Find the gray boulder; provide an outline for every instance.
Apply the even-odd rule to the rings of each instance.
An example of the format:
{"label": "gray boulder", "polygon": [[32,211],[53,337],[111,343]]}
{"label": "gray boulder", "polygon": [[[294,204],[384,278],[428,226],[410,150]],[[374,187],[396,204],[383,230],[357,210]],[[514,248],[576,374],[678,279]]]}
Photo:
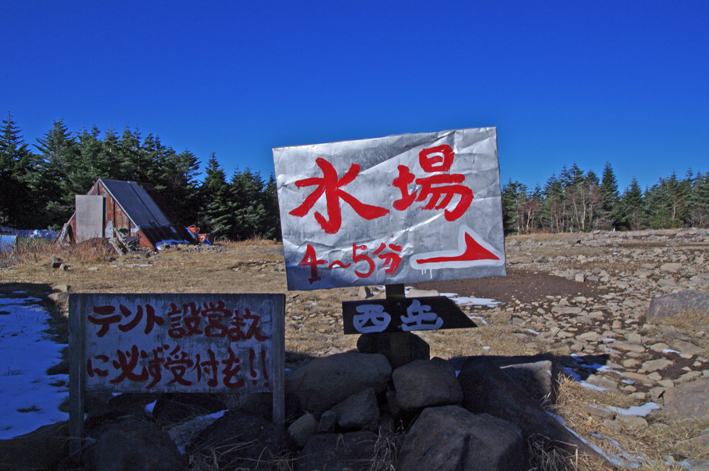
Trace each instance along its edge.
{"label": "gray boulder", "polygon": [[302,409],[313,414],[317,419],[324,412],[346,399],[351,395],[369,387],[373,388],[376,393],[383,392],[391,376],[391,368],[386,358],[380,354],[364,354],[352,352],[347,352],[313,360],[309,363],[287,375],[286,382],[286,395],[296,397]]}
{"label": "gray boulder", "polygon": [[602,466],[611,466],[605,457],[583,440],[569,430],[539,406],[537,402],[498,367],[494,360],[487,357],[471,357],[464,364],[458,376],[464,394],[463,407],[474,414],[486,413],[513,423],[521,429],[525,442],[536,436],[545,437],[555,445],[572,454],[577,451],[585,454]]}
{"label": "gray boulder", "polygon": [[555,403],[555,393],[552,378],[553,363],[548,360],[544,360],[536,362],[510,365],[502,368],[504,372],[509,376],[539,404],[548,402]]}
{"label": "gray boulder", "polygon": [[315,434],[318,428],[318,422],[312,414],[306,413],[294,422],[288,427],[288,432],[295,445],[299,448],[303,448],[307,442],[307,440]]}
{"label": "gray boulder", "polygon": [[685,316],[698,315],[709,316],[709,293],[696,290],[687,290],[676,293],[669,294],[652,299],[648,312],[647,321],[650,323],[656,322],[660,319],[679,316]]}
{"label": "gray boulder", "polygon": [[309,439],[295,463],[295,471],[312,471],[316,470],[339,471],[365,471],[369,470],[371,460],[374,454],[375,445],[377,441],[377,435],[371,432],[363,431],[340,434],[322,434],[316,435]]}
{"label": "gray boulder", "polygon": [[[391,335],[386,331],[381,333],[369,333],[363,334],[358,338],[357,345],[358,352],[371,354],[378,353],[382,354],[386,357],[393,369],[403,365],[397,363],[391,354]],[[408,361],[412,361],[422,359],[427,361],[430,357],[430,347],[427,342],[410,332],[398,333],[398,335],[404,335],[405,339],[402,343],[406,344],[409,350]]]}
{"label": "gray boulder", "polygon": [[7,470],[52,469],[57,465],[64,456],[66,451],[65,446],[69,437],[67,421],[41,427],[34,431],[8,440],[0,440],[0,469]]}
{"label": "gray boulder", "polygon": [[187,452],[202,458],[212,463],[216,460],[218,469],[227,471],[245,467],[250,470],[269,470],[274,459],[278,457],[288,449],[288,437],[285,426],[274,424],[260,417],[236,411],[229,411],[200,433],[188,447]]}
{"label": "gray boulder", "polygon": [[399,471],[526,471],[526,450],[521,431],[514,424],[486,414],[474,415],[459,406],[446,406],[425,409],[413,425],[405,438],[399,454]]}
{"label": "gray boulder", "polygon": [[435,358],[431,360],[417,360],[396,369],[392,375],[396,391],[396,399],[399,407],[404,410],[410,410],[427,407],[455,404],[460,404],[463,399],[463,392],[456,378],[455,371],[447,361],[439,358]]}
{"label": "gray boulder", "polygon": [[132,420],[128,420],[121,422],[104,426],[96,444],[95,457],[96,471],[166,471],[187,470],[187,464],[169,435],[153,422],[144,422]]}
{"label": "gray boulder", "polygon": [[335,406],[332,410],[336,413],[337,419],[337,425],[345,429],[352,429],[357,428],[361,429],[368,428],[375,428],[379,419],[379,410],[376,396],[372,388],[369,387],[351,396],[344,401]]}
{"label": "gray boulder", "polygon": [[679,420],[684,420],[695,419],[702,420],[709,419],[709,380],[698,381],[679,384],[675,387],[667,390],[664,394],[664,412]]}

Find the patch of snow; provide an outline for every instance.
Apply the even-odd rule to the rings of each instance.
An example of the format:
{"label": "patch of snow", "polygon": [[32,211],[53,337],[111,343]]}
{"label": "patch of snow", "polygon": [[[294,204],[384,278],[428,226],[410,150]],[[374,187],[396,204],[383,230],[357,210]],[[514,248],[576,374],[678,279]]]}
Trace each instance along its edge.
{"label": "patch of snow", "polygon": [[[615,466],[637,468],[642,467],[638,460],[642,460],[642,457],[634,457],[624,450],[617,441],[600,433],[593,431],[589,434],[595,437],[609,441],[619,452],[618,454],[613,454],[614,460],[611,461]],[[621,464],[617,464],[616,460],[620,461]],[[607,457],[610,456],[607,454],[603,454]],[[572,433],[576,433],[572,431]]]}
{"label": "patch of snow", "polygon": [[[565,426],[565,421],[559,416],[547,411],[547,413],[555,419],[571,433],[575,436],[581,441],[587,445],[595,451],[600,455],[604,457],[615,466],[628,466],[628,464],[625,464],[622,459],[615,455],[610,455],[606,453],[594,444],[589,442],[583,438],[574,431],[569,428]],[[639,467],[639,463],[638,466],[634,466],[630,465],[632,467]]]}
{"label": "patch of snow", "polygon": [[0,306],[9,313],[0,316],[0,393],[2,400],[0,407],[0,439],[7,439],[33,431],[42,426],[62,421],[68,420],[68,414],[58,410],[59,405],[68,397],[68,374],[47,375],[47,369],[60,363],[63,345],[53,342],[46,331],[49,327],[47,323],[48,314],[40,305],[30,304],[41,300],[34,298],[7,298],[0,296]]}
{"label": "patch of snow", "polygon": [[157,402],[157,400],[146,405],[144,409],[145,409],[146,412],[151,413],[152,413],[153,410]]}
{"label": "patch of snow", "polygon": [[527,328],[526,328],[522,330],[531,333],[535,335],[540,335],[540,333],[534,330]]}
{"label": "patch of snow", "polygon": [[[452,297],[452,299],[456,304],[461,305],[477,305],[491,307],[496,307],[501,304],[501,303],[489,298],[482,298],[460,297]],[[441,295],[447,295],[446,293]]]}
{"label": "patch of snow", "polygon": [[674,353],[679,355],[681,353],[677,351],[672,349],[663,349],[662,352],[663,354],[668,353]]}
{"label": "patch of snow", "polygon": [[482,349],[485,350],[489,350],[492,348],[489,346],[483,346]]}
{"label": "patch of snow", "polygon": [[606,407],[617,414],[627,416],[631,416],[646,417],[652,413],[653,411],[661,409],[661,406],[653,402],[649,402],[641,406],[632,406],[625,409],[613,406]]}

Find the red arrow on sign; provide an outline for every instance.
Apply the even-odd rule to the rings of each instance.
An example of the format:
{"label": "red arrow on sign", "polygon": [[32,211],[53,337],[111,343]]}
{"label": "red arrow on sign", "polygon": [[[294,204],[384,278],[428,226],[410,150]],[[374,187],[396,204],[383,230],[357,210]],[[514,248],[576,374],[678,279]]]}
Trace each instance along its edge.
{"label": "red arrow on sign", "polygon": [[476,234],[473,230],[464,225],[460,227],[459,238],[458,250],[427,253],[411,256],[411,264],[413,268],[420,269],[463,268],[488,265],[495,266],[504,264],[504,256]]}

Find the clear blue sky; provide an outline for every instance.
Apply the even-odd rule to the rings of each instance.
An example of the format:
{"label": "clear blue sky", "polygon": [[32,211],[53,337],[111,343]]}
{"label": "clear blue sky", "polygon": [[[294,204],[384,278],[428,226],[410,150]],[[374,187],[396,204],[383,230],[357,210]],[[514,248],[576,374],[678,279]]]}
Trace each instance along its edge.
{"label": "clear blue sky", "polygon": [[195,152],[204,167],[212,150],[230,175],[236,167],[257,169],[266,178],[273,170],[271,147],[275,147],[474,127],[497,126],[502,181],[517,180],[532,186],[576,161],[583,170],[593,169],[599,176],[606,161],[611,161],[622,190],[635,175],[643,188],[674,172],[709,171],[709,1],[507,1],[481,2],[209,1],[67,1],[5,0],[0,7],[0,113],[4,120],[10,110],[29,144],[48,131],[54,120],[62,118],[72,132],[95,124],[102,130],[112,127],[120,133],[126,126],[159,135],[166,146]]}

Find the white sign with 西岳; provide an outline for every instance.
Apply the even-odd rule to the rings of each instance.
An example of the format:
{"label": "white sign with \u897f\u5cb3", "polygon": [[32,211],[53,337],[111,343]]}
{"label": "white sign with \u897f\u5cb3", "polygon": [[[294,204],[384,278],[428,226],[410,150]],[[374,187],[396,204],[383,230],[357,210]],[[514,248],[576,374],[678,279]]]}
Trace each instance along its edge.
{"label": "white sign with \u897f\u5cb3", "polygon": [[409,134],[364,140],[279,148],[273,149],[288,285],[291,290],[319,289],[357,285],[394,284],[498,276],[505,276],[504,241],[496,128],[476,128],[433,133]]}

